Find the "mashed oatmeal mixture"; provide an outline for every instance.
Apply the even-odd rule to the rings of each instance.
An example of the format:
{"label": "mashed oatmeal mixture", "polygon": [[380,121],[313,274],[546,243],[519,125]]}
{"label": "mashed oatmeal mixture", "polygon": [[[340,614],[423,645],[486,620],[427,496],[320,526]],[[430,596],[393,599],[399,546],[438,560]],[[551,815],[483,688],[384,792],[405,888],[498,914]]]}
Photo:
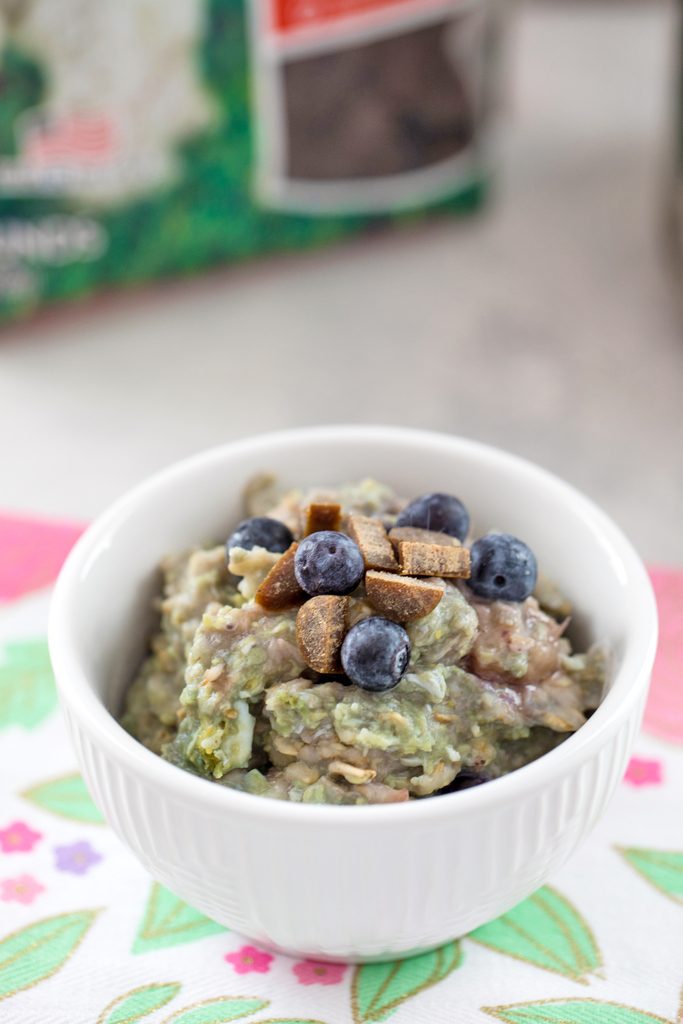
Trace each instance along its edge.
{"label": "mashed oatmeal mixture", "polygon": [[160,619],[147,656],[127,695],[122,723],[145,746],[177,766],[247,793],[300,802],[358,804],[405,801],[482,784],[538,758],[580,727],[600,701],[605,679],[605,652],[598,646],[576,653],[565,634],[572,610],[558,589],[537,573],[535,555],[520,539],[498,532],[474,540],[465,506],[451,494],[427,494],[408,503],[383,484],[369,479],[333,490],[279,491],[275,479],[262,476],[246,489],[246,518],[225,543],[167,556],[162,565],[163,590],[157,602]]}

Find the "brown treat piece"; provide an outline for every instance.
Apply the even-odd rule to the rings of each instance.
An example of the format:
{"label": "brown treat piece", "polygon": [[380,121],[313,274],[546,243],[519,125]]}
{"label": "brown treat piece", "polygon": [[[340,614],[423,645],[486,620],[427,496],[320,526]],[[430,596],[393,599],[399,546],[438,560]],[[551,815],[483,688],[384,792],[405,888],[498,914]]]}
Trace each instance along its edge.
{"label": "brown treat piece", "polygon": [[272,567],[265,578],[259,586],[254,596],[255,601],[265,609],[274,611],[294,607],[307,597],[296,580],[294,569],[294,561],[298,543],[294,542]]}
{"label": "brown treat piece", "polygon": [[440,532],[414,527],[393,527],[389,533],[389,538],[393,545],[398,549],[399,542],[416,542],[428,544],[434,544],[442,546],[461,546],[461,542],[456,537]]}
{"label": "brown treat piece", "polygon": [[341,522],[341,506],[336,503],[313,502],[309,505],[306,511],[306,518],[304,532],[305,536],[322,530],[339,531]]}
{"label": "brown treat piece", "polygon": [[385,528],[381,521],[375,518],[358,515],[349,515],[347,525],[349,534],[359,547],[363,556],[366,569],[381,569],[399,573],[399,566]]}
{"label": "brown treat piece", "polygon": [[341,645],[346,631],[348,612],[348,596],[322,595],[310,599],[299,609],[296,622],[296,633],[299,649],[307,665],[314,670],[321,673],[333,673],[342,671],[339,658]]}
{"label": "brown treat piece", "polygon": [[424,617],[436,607],[443,596],[444,590],[442,585],[418,579],[395,575],[390,573],[371,570],[366,573],[365,581],[367,597],[369,601],[378,612],[386,617],[399,622],[405,622]]}
{"label": "brown treat piece", "polygon": [[470,578],[470,553],[468,549],[461,546],[457,547],[408,541],[400,541],[399,546],[399,556],[402,575],[423,576],[435,576],[447,578]]}

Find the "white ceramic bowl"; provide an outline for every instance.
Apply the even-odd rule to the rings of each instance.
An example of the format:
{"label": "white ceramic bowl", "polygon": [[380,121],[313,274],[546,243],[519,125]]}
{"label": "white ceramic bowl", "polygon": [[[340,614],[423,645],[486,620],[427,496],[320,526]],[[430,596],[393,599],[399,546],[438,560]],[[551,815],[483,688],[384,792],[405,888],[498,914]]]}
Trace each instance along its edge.
{"label": "white ceramic bowl", "polygon": [[[501,451],[454,437],[389,427],[328,427],[283,432],[224,445],[172,466],[131,491],[92,525],[71,553],[56,586],[50,621],[50,648],[64,712],[87,785],[108,822],[154,877],[206,914],[263,945],[298,955],[357,961],[406,955],[443,943],[499,915],[531,893],[566,860],[603,811],[621,777],[640,722],[656,644],[656,610],[648,577],[634,549],[610,520],[582,495],[546,471]],[[581,730],[540,760],[480,788],[406,804],[359,807],[296,805],[232,791],[172,767],[131,738],[115,721],[124,691],[143,654],[150,621],[148,609],[160,556],[206,540],[224,538],[241,515],[241,487],[256,471],[275,470],[286,484],[328,484],[365,476],[377,476],[410,497],[435,489],[458,493],[468,505],[477,533],[496,526],[523,537],[532,545],[544,570],[559,582],[575,604],[582,641],[605,639],[614,651],[614,668],[604,702]]]}

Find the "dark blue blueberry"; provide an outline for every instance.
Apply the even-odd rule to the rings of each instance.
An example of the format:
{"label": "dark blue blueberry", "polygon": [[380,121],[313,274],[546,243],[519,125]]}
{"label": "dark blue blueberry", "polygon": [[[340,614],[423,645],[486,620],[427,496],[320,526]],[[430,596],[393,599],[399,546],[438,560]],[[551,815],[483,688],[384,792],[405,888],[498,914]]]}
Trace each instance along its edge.
{"label": "dark blue blueberry", "polygon": [[311,596],[336,594],[343,595],[352,592],[358,585],[364,573],[364,561],[358,545],[349,537],[344,534],[333,531],[318,531],[310,535],[300,542],[295,557],[295,575],[300,587]]}
{"label": "dark blue blueberry", "polygon": [[535,556],[526,544],[512,535],[501,533],[492,533],[475,541],[471,549],[471,575],[468,582],[471,589],[477,596],[491,600],[496,599],[519,602],[525,600],[533,591],[537,578],[537,565]]}
{"label": "dark blue blueberry", "polygon": [[225,545],[227,551],[234,547],[239,547],[250,550],[257,546],[262,547],[269,551],[284,553],[294,541],[293,534],[285,524],[278,520],[262,516],[258,516],[241,521]]}
{"label": "dark blue blueberry", "polygon": [[478,773],[471,769],[463,768],[449,785],[438,791],[436,795],[443,795],[447,793],[456,792],[475,787],[490,781],[490,778],[484,774]]}
{"label": "dark blue blueberry", "polygon": [[431,493],[416,499],[405,507],[397,517],[396,526],[403,527],[415,527],[445,533],[462,540],[466,537],[469,526],[469,513],[463,504],[457,497],[442,493]]}
{"label": "dark blue blueberry", "polygon": [[341,650],[341,660],[343,669],[352,682],[363,689],[373,691],[384,691],[392,688],[399,682],[408,664],[411,649],[408,635],[404,628],[396,623],[381,617],[371,617],[360,621],[349,630],[343,642]]}

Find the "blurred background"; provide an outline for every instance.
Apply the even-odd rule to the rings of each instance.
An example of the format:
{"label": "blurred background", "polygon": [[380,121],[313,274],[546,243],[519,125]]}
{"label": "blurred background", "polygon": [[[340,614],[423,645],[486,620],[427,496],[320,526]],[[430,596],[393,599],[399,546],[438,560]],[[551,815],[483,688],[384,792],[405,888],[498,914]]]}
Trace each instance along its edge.
{"label": "blurred background", "polygon": [[[137,79],[127,35],[136,25],[111,25],[95,50],[76,33],[51,52],[67,4],[0,0],[2,60],[0,101],[0,425],[3,440],[0,507],[84,521],[145,475],[199,448],[256,432],[294,425],[344,421],[406,424],[463,434],[511,449],[561,474],[606,507],[651,562],[683,564],[683,272],[675,254],[677,194],[675,181],[677,14],[672,0],[524,0],[506,9],[500,38],[478,22],[448,36],[452,63],[439,67],[439,23],[421,20],[418,49],[388,45],[377,10],[346,26],[329,0],[330,35],[321,50],[318,24],[306,6],[281,0],[273,23],[261,24],[258,4],[247,44],[236,1],[177,4],[170,29],[193,42],[196,60],[166,64]],[[389,138],[379,95],[398,105],[403,135]],[[350,32],[367,31],[373,49],[342,59]],[[114,148],[131,172],[126,182],[103,173]],[[184,126],[178,139],[162,130],[170,110]],[[220,75],[230,81],[229,109],[221,108]],[[103,119],[101,97],[117,94],[110,120]],[[495,79],[500,80],[501,112],[490,116]],[[83,81],[98,103],[82,112]],[[161,37],[153,31],[141,44],[153,55]],[[74,61],[92,68],[72,86]],[[405,202],[415,172],[420,202]],[[441,108],[436,86],[460,103]],[[255,152],[234,162],[245,139]],[[88,173],[73,175],[74,151]],[[126,92],[114,71],[124,59]]]}

